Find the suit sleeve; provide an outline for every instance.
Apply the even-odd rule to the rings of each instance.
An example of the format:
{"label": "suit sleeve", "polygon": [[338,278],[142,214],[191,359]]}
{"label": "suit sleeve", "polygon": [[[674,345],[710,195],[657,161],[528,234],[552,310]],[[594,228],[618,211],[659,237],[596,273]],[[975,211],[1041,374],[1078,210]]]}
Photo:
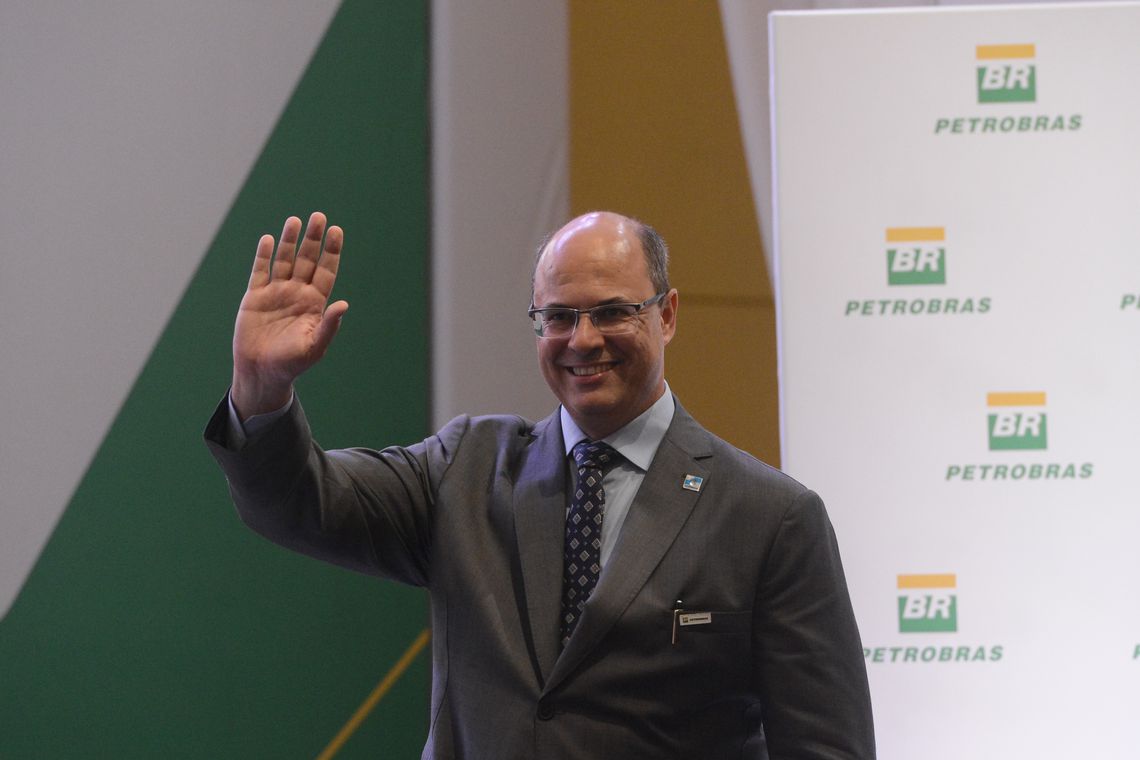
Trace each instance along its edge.
{"label": "suit sleeve", "polygon": [[299,401],[254,440],[239,449],[228,440],[227,403],[223,400],[205,429],[206,444],[225,473],[231,495],[242,520],[253,530],[281,546],[360,572],[387,577],[414,585],[427,585],[430,572],[432,514],[439,485],[466,430],[468,418],[458,418],[427,440],[406,448],[336,450],[325,452],[314,441]]}
{"label": "suit sleeve", "polygon": [[792,499],[781,520],[760,578],[754,614],[755,685],[761,696],[766,739],[771,760],[811,759],[828,760],[869,760],[875,757],[872,710],[862,649],[834,533],[821,500],[814,492],[803,490]]}

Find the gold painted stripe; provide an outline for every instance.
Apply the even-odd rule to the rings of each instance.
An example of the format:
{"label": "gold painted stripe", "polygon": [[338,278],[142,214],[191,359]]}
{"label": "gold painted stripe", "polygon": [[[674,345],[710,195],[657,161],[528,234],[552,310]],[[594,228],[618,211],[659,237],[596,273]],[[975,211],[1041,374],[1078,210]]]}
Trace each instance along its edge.
{"label": "gold painted stripe", "polygon": [[977,45],[976,50],[976,58],[979,60],[1035,58],[1035,44],[999,44],[997,45]]}
{"label": "gold painted stripe", "polygon": [[316,760],[330,760],[357,729],[371,711],[402,675],[430,640],[430,629],[424,629],[417,637],[372,692],[320,754]]}
{"label": "gold painted stripe", "polygon": [[1044,406],[1046,403],[1046,392],[992,392],[987,394],[987,406]]}
{"label": "gold painted stripe", "polygon": [[945,227],[895,227],[886,229],[886,242],[933,241],[945,241]]}
{"label": "gold painted stripe", "polygon": [[902,575],[898,576],[897,586],[899,589],[912,588],[956,588],[956,574],[924,574]]}

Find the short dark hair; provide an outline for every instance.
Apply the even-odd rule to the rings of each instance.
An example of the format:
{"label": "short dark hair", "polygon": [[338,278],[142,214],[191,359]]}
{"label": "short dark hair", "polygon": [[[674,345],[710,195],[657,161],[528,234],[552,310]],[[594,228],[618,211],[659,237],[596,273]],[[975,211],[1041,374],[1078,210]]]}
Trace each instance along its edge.
{"label": "short dark hair", "polygon": [[667,244],[660,234],[653,227],[633,218],[632,221],[638,225],[638,237],[645,255],[651,281],[654,287],[655,293],[667,293],[670,289],[668,273],[669,256]]}
{"label": "short dark hair", "polygon": [[[624,217],[637,227],[637,236],[647,263],[650,279],[656,294],[669,292],[670,288],[668,273],[669,256],[667,244],[660,234],[651,226],[635,218]],[[532,304],[537,266],[546,248],[554,236],[561,228],[545,235],[537,246],[532,267]]]}

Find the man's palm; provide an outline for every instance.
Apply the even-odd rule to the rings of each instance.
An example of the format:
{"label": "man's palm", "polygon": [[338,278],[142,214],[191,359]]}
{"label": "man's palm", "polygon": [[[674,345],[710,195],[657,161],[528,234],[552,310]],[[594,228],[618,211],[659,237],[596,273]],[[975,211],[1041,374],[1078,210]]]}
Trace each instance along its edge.
{"label": "man's palm", "polygon": [[322,319],[326,298],[311,284],[289,280],[274,282],[263,288],[248,291],[243,298],[235,325],[235,355],[240,349],[243,363],[269,371],[279,373],[285,382],[290,382],[320,358],[314,351],[315,335]]}

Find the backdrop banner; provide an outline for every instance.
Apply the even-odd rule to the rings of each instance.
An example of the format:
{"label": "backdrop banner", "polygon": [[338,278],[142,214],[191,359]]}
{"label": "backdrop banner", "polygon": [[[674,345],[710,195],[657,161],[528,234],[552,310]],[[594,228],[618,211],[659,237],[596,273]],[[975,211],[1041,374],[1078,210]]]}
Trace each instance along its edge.
{"label": "backdrop banner", "polygon": [[[889,759],[987,757],[1135,757],[1140,733],[1140,606],[1131,595],[1138,581],[1140,378],[1140,87],[1140,3],[964,7],[772,14],[770,21],[773,164],[783,467],[822,493],[836,523],[858,614],[874,698],[880,756]],[[750,73],[736,70],[738,91]]]}

